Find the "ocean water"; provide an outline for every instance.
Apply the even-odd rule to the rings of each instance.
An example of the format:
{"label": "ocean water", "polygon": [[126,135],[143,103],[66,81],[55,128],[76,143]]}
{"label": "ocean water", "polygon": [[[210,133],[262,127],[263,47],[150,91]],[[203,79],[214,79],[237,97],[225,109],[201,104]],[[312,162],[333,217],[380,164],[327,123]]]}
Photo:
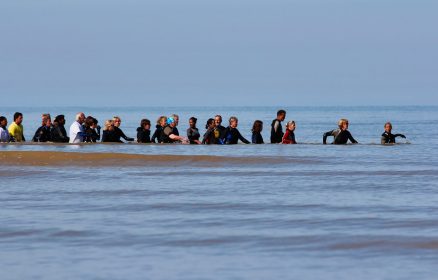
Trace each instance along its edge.
{"label": "ocean water", "polygon": [[[64,145],[42,144],[0,144],[0,279],[436,279],[438,254],[438,107],[289,107],[286,120],[295,120],[298,145],[244,145],[226,146],[107,144]],[[81,109],[103,122],[115,115],[120,115],[124,132],[133,138],[140,119],[145,117],[154,121],[159,115],[180,114],[180,132],[184,135],[189,117],[196,116],[203,135],[205,121],[216,114],[223,114],[224,120],[233,115],[239,117],[239,131],[250,140],[252,121],[259,119],[265,122],[264,139],[269,143],[269,126],[278,108],[264,107],[182,108],[90,108]],[[0,114],[7,116],[10,122],[15,109],[23,112],[26,139],[30,139],[39,125],[41,113],[66,114],[67,128],[80,108],[5,108]],[[342,117],[350,119],[350,132],[361,144],[341,146],[322,145],[322,134],[336,127],[336,121]],[[393,122],[395,133],[404,133],[408,140],[400,139],[398,145],[380,146],[380,137],[385,121]]]}

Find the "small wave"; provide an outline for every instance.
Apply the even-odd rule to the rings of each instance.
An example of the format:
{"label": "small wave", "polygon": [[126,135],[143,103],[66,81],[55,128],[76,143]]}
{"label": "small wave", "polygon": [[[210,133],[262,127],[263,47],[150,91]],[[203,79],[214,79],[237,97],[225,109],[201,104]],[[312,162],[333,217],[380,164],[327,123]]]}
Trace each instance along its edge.
{"label": "small wave", "polygon": [[[186,165],[193,166],[206,167],[226,165],[237,165],[282,164],[290,161],[290,159],[283,157],[268,157],[252,156],[242,157],[222,156],[200,155],[147,155],[135,154],[113,153],[96,153],[64,152],[42,151],[4,151],[0,153],[0,165],[15,166],[50,166],[54,167],[61,166],[76,166],[87,167],[112,166],[116,167],[139,166],[164,166],[168,167]],[[296,159],[302,163],[314,163],[318,160],[308,159]]]}

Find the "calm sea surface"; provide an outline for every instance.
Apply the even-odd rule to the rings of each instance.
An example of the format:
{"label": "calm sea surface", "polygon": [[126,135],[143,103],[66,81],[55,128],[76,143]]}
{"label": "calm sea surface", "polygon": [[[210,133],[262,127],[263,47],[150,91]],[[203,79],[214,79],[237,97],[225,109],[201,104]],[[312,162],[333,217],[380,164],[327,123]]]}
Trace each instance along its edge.
{"label": "calm sea surface", "polygon": [[[438,263],[438,107],[291,107],[286,119],[297,121],[296,138],[300,145],[245,145],[225,146],[105,144],[72,145],[16,144],[0,145],[0,279],[436,279]],[[158,115],[180,114],[180,133],[185,135],[189,116],[199,117],[198,126],[203,134],[206,120],[219,112],[225,119],[235,114],[239,119],[239,131],[250,140],[253,120],[259,119],[265,122],[264,139],[269,143],[269,126],[278,108],[263,107],[247,108],[82,108],[84,112],[99,119],[100,123],[118,114],[122,119],[122,128],[128,136],[134,137],[141,118],[147,117],[154,123]],[[40,113],[65,114],[68,128],[79,108],[7,108],[0,112],[11,122],[15,110],[24,112],[25,137],[30,140],[40,123]],[[336,121],[342,117],[350,119],[350,132],[361,144],[341,146],[322,145],[322,134],[336,127]],[[400,144],[388,146],[379,145],[385,121],[392,121],[395,133],[404,133],[408,140],[398,139]]]}

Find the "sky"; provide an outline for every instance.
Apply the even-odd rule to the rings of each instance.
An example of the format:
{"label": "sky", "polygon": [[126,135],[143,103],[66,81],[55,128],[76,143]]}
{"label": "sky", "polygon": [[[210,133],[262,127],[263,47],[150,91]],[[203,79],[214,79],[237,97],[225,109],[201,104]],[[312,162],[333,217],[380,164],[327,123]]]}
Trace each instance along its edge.
{"label": "sky", "polygon": [[0,98],[3,106],[77,106],[83,104],[94,106],[260,106],[406,105],[438,105],[438,1],[414,0],[278,0],[272,1],[250,0],[158,0],[154,1],[138,0],[37,0],[0,0]]}

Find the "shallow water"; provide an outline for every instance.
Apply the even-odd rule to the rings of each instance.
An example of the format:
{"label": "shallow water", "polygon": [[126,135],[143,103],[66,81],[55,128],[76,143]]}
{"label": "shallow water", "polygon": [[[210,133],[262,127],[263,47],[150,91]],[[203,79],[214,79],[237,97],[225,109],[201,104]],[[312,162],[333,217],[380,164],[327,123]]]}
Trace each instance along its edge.
{"label": "shallow water", "polygon": [[[438,140],[438,108],[430,107],[364,108],[286,108],[297,124],[296,136],[301,145],[260,145],[213,146],[167,145],[0,145],[0,249],[1,279],[78,279],[127,279],[282,279],[434,279],[438,258]],[[322,133],[335,127],[336,120],[346,115],[351,121],[350,131],[361,144],[344,146],[320,145]],[[236,113],[240,120],[240,130],[249,138],[249,130],[253,119],[260,118],[268,125],[276,108],[217,108],[225,117]],[[102,120],[116,112],[122,116],[125,133],[133,137],[138,120],[143,116],[140,109],[106,108],[91,110]],[[394,132],[406,133],[409,142],[390,146],[377,145],[383,124],[388,120],[394,121]],[[173,109],[147,108],[144,117],[159,116],[162,111],[179,112],[182,120],[180,132],[185,130],[184,121],[193,114],[204,121],[214,109]],[[40,113],[48,111],[55,115],[56,108],[24,110],[28,139]],[[59,110],[72,118],[77,108]]]}

